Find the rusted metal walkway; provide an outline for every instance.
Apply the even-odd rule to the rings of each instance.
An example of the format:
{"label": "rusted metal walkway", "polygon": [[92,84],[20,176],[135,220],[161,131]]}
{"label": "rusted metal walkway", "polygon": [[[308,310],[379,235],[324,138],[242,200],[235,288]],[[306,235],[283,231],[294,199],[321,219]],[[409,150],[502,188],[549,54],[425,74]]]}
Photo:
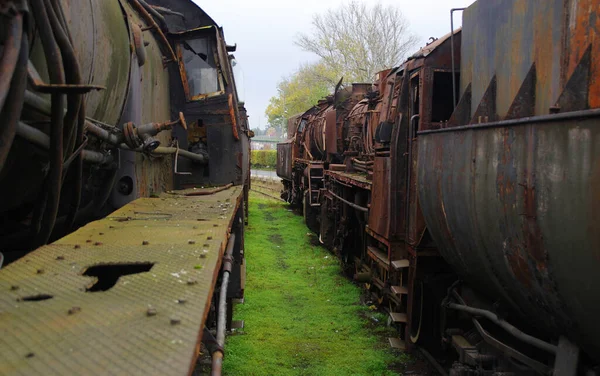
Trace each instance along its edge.
{"label": "rusted metal walkway", "polygon": [[89,224],[68,236],[35,251],[0,271],[0,374],[88,375],[135,374],[187,375],[194,366],[204,322],[210,307],[214,284],[218,276],[222,257],[237,208],[243,195],[241,187],[236,186],[210,195],[185,197],[185,192],[164,194],[157,198],[138,199],[103,219]]}

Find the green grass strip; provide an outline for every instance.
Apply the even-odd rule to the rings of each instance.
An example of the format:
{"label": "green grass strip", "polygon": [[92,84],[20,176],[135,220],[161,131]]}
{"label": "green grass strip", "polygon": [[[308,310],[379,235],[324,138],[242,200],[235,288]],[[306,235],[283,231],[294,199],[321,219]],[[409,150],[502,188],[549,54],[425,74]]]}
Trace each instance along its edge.
{"label": "green grass strip", "polygon": [[360,304],[360,289],[342,275],[339,263],[334,256],[322,247],[311,244],[311,237],[300,216],[290,211],[286,204],[253,194],[250,201],[249,225],[246,230],[245,249],[247,272],[245,303],[235,306],[234,320],[245,320],[245,329],[227,337],[224,370],[225,375],[396,375],[394,364],[399,361],[398,354],[394,355],[383,338],[390,330],[383,325],[385,317]]}

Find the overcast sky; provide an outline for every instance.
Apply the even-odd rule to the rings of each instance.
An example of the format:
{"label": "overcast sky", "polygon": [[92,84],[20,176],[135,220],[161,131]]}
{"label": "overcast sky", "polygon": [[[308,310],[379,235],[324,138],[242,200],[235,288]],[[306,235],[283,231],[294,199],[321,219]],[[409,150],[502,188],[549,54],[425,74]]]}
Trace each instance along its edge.
{"label": "overcast sky", "polygon": [[[193,0],[205,11],[224,29],[226,41],[229,45],[237,44],[237,50],[234,54],[243,72],[243,85],[239,85],[248,111],[250,126],[264,128],[267,121],[264,113],[270,98],[277,93],[276,84],[283,78],[296,71],[300,64],[316,60],[317,56],[303,51],[292,43],[299,32],[310,32],[312,16],[338,6],[348,0],[210,0]],[[475,0],[380,0],[383,5],[391,4],[399,7],[408,21],[412,32],[418,37],[419,43],[415,51],[426,43],[429,37],[440,37],[450,31],[450,19],[449,12],[451,8],[466,7]],[[460,13],[455,13],[455,24],[460,25],[461,17]],[[373,1],[361,0],[367,3],[374,3]]]}

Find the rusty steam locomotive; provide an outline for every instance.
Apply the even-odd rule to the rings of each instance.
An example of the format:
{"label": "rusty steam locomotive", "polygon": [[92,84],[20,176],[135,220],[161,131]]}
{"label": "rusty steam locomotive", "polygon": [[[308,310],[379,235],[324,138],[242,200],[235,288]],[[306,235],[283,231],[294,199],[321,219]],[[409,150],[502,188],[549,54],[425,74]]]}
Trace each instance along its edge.
{"label": "rusty steam locomotive", "polygon": [[[224,331],[231,317],[226,302],[242,297],[244,285],[243,235],[249,178],[249,130],[245,110],[237,92],[233,67],[235,46],[226,45],[221,28],[191,0],[113,0],[91,1],[41,0],[7,0],[0,2],[0,334],[0,374],[191,374],[202,341],[212,354],[215,375],[220,369]],[[206,327],[217,327],[216,339]]]}
{"label": "rusty steam locomotive", "polygon": [[284,184],[283,199],[303,209],[307,226],[319,234],[320,241],[335,252],[355,279],[364,285],[389,315],[389,322],[399,328],[399,338],[390,338],[391,346],[403,349],[421,348],[427,357],[442,359],[450,353],[455,361],[439,369],[452,375],[572,374],[597,374],[600,361],[600,216],[600,79],[600,7],[596,0],[478,0],[463,11],[463,27],[426,45],[396,68],[378,73],[374,85],[355,84],[342,88],[304,113],[288,120],[288,141],[278,144],[277,172]]}

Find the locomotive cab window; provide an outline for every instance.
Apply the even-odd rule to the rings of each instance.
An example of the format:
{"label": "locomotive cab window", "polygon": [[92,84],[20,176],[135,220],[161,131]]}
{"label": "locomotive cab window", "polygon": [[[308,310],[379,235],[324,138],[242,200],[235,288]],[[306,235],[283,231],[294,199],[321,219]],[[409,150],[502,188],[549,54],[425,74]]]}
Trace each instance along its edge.
{"label": "locomotive cab window", "polygon": [[[438,123],[448,121],[454,109],[452,90],[452,73],[444,71],[435,71],[433,78],[433,90],[431,122]],[[456,83],[460,82],[458,73],[456,73],[455,77]],[[459,91],[457,87],[456,97],[459,97]]]}
{"label": "locomotive cab window", "polygon": [[185,87],[188,100],[196,100],[201,99],[209,94],[216,93],[220,93],[223,89],[222,82],[216,60],[215,41],[211,38],[207,37],[197,39],[185,40],[180,43],[179,50],[185,74],[185,79],[188,83]]}

